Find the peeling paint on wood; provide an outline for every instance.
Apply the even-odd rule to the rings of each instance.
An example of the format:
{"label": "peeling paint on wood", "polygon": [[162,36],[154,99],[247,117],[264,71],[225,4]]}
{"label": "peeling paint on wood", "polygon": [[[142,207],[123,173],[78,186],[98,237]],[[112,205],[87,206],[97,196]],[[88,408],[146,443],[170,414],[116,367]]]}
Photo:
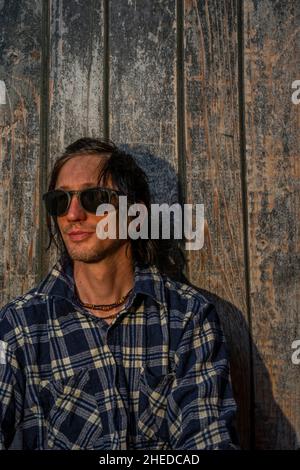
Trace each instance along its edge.
{"label": "peeling paint on wood", "polygon": [[36,259],[39,223],[39,209],[36,203],[39,192],[38,176],[39,166],[39,134],[40,130],[39,115],[39,94],[41,65],[39,57],[33,56],[33,52],[40,51],[41,35],[41,1],[25,1],[20,3],[7,0],[2,3],[0,22],[1,35],[0,40],[0,55],[2,60],[0,68],[0,77],[5,86],[5,106],[1,105],[1,144],[0,162],[1,174],[0,205],[1,221],[0,235],[1,239],[0,278],[0,305],[4,304],[14,297],[29,289],[37,280],[37,266]]}
{"label": "peeling paint on wood", "polygon": [[268,0],[256,1],[248,0],[245,4],[244,14],[245,99],[248,206],[252,334],[256,347],[253,352],[255,393],[254,400],[256,447],[264,449],[294,449],[300,446],[300,389],[299,368],[291,362],[291,343],[300,337],[299,288],[300,273],[299,244],[299,166],[295,164],[299,157],[299,108],[291,102],[292,84],[299,76],[300,3],[290,0],[275,3]]}
{"label": "peeling paint on wood", "polygon": [[[169,163],[175,171],[177,167],[176,147],[176,21],[175,2],[169,0],[162,2],[158,0],[143,3],[119,0],[110,2],[109,18],[110,44],[110,120],[111,138],[121,144],[125,144],[147,151]],[[162,174],[162,181],[156,180],[156,185],[160,185],[161,190],[165,194],[165,187]]]}
{"label": "peeling paint on wood", "polygon": [[198,252],[190,252],[189,274],[191,281],[201,288],[217,294],[218,298],[212,298],[216,303],[218,312],[223,325],[230,352],[234,393],[239,407],[239,428],[242,446],[246,448],[250,445],[250,408],[251,402],[248,313],[247,308],[244,253],[243,216],[240,157],[239,111],[238,88],[239,84],[238,59],[238,7],[236,1],[213,3],[206,1],[186,0],[184,23],[185,45],[184,58],[186,84],[185,91],[187,197],[189,203],[204,203],[206,223],[204,248]]}

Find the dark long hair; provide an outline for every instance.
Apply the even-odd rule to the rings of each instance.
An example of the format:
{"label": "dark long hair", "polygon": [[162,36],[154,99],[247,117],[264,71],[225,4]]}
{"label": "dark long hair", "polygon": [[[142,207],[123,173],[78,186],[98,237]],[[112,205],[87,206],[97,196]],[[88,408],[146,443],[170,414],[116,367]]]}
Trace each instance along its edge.
{"label": "dark long hair", "polygon": [[[139,202],[145,204],[148,212],[148,227],[151,228],[151,199],[147,176],[143,170],[139,167],[132,155],[120,149],[109,139],[100,139],[84,137],[67,146],[64,152],[56,161],[50,176],[48,191],[55,189],[57,178],[62,167],[67,161],[76,156],[80,155],[84,156],[93,154],[106,156],[105,163],[99,164],[98,185],[101,181],[105,186],[110,176],[115,187],[126,194],[130,203]],[[142,264],[156,265],[161,272],[175,279],[181,279],[183,270],[186,264],[185,255],[177,240],[155,239],[150,238],[146,239],[139,238],[131,241],[132,252],[135,262]],[[47,214],[46,219],[49,237],[49,243],[46,249],[46,252],[54,242],[59,255],[68,256],[67,250],[60,232],[57,222],[56,217],[51,217]]]}

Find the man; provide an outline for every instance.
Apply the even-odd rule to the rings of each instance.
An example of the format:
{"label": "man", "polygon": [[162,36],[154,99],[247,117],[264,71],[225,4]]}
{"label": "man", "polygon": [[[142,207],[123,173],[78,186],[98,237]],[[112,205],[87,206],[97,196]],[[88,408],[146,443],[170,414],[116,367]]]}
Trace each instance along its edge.
{"label": "man", "polygon": [[161,251],[158,240],[121,238],[98,239],[96,227],[109,214],[97,215],[97,207],[103,203],[112,203],[117,214],[121,195],[127,195],[129,203],[142,202],[150,212],[150,197],[146,176],[131,156],[119,150],[112,142],[83,138],[68,146],[53,168],[48,191],[44,196],[50,240],[55,242],[60,251],[60,258],[50,272],[38,286],[7,304],[0,312],[0,389],[1,449],[9,448],[18,428],[22,429],[22,447],[27,449],[236,449],[233,426],[236,410],[230,384],[229,366],[224,338],[214,306],[194,288],[175,279],[175,263],[169,251]]}

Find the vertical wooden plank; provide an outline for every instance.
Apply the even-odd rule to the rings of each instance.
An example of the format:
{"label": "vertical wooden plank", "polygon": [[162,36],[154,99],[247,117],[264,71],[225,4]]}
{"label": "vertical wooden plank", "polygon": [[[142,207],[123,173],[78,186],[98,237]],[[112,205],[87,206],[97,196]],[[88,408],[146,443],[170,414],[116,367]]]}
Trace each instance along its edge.
{"label": "vertical wooden plank", "polygon": [[0,105],[0,130],[1,134],[0,155],[0,170],[1,174],[0,199],[1,226],[0,231],[1,244],[0,271],[0,305],[3,305],[13,298],[25,292],[35,284],[37,276],[37,252],[39,221],[39,143],[40,121],[40,91],[42,32],[41,22],[42,12],[42,0],[17,2],[10,0],[4,0],[0,6],[0,53],[1,57],[0,78],[5,84],[6,92]]}
{"label": "vertical wooden plank", "polygon": [[244,4],[245,90],[246,143],[247,157],[248,215],[251,288],[252,334],[257,350],[254,354],[254,370],[256,434],[256,444],[258,448],[285,449],[300,447],[300,390],[299,367],[291,362],[293,340],[300,338],[299,291],[299,159],[299,106],[292,103],[292,81],[299,79],[300,3],[292,0],[281,2],[245,0]]}
{"label": "vertical wooden plank", "polygon": [[[50,0],[50,42],[51,48],[49,86],[49,151],[48,174],[51,169],[55,160],[68,144],[84,136],[102,137],[104,128],[103,106],[104,46],[104,33],[103,0],[92,0],[88,2],[81,0]],[[56,258],[54,250],[48,260],[45,254],[45,273]]]}
{"label": "vertical wooden plank", "polygon": [[110,137],[120,144],[128,145],[132,151],[141,156],[140,163],[147,172],[154,199],[159,202],[168,198],[175,203],[177,199],[177,143],[176,124],[177,118],[176,107],[176,19],[175,2],[170,0],[162,2],[158,0],[140,2],[129,0],[111,0],[109,4],[109,37],[110,79],[109,87],[110,129]]}
{"label": "vertical wooden plank", "polygon": [[251,373],[247,294],[245,272],[244,233],[240,148],[241,144],[239,113],[239,83],[238,30],[239,12],[237,0],[222,2],[203,0],[185,0],[184,23],[185,108],[187,203],[204,203],[206,224],[203,250],[190,252],[189,261],[189,277],[194,284],[214,294],[209,297],[216,302],[217,310],[222,322],[229,348],[231,363],[231,370],[234,393],[239,407],[238,428],[242,447],[249,448],[251,431],[250,414],[251,390],[250,381]]}

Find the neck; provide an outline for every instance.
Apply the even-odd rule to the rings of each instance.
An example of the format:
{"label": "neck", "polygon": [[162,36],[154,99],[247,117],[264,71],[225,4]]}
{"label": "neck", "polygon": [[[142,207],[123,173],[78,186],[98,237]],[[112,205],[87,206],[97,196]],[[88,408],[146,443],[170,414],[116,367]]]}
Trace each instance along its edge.
{"label": "neck", "polygon": [[[78,261],[74,261],[74,279],[79,296],[83,303],[96,304],[110,304],[115,302],[127,293],[134,285],[134,273],[132,255],[129,249],[130,255],[126,255],[125,250],[121,250],[116,253],[109,256],[95,263],[87,263]],[[110,312],[102,312],[107,314]]]}

